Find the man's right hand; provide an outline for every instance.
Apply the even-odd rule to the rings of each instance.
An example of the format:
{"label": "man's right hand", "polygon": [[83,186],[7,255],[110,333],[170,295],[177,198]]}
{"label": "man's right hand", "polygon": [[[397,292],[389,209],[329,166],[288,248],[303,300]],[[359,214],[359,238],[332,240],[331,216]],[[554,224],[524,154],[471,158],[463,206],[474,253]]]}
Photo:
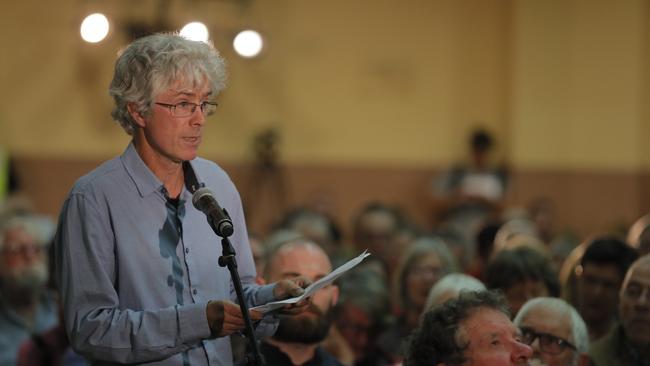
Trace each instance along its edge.
{"label": "man's right hand", "polygon": [[[206,308],[206,314],[208,322],[212,335],[216,337],[221,337],[233,334],[245,328],[245,324],[244,319],[239,305],[229,301],[220,300],[218,301],[209,301]],[[249,312],[252,323],[262,318],[262,314],[259,312],[251,310]]]}

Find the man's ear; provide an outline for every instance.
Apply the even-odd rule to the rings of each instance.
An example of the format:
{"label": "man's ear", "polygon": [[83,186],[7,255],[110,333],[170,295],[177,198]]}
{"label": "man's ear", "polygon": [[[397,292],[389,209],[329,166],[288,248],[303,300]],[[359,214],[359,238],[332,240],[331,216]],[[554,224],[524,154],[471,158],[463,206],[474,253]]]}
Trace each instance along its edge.
{"label": "man's ear", "polygon": [[144,118],[140,112],[138,111],[137,104],[133,103],[134,102],[131,102],[127,103],[127,109],[132,118],[137,125],[141,128],[145,126],[146,122]]}

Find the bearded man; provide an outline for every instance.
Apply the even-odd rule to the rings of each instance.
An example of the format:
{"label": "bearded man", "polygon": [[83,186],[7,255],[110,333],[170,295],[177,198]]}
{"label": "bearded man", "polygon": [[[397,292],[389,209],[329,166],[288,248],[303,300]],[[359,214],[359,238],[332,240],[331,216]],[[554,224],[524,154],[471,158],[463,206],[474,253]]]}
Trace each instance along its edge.
{"label": "bearded man", "polygon": [[[279,326],[275,334],[262,343],[261,350],[266,359],[268,365],[307,365],[311,366],[330,365],[343,365],[319,346],[327,335],[333,320],[332,309],[337,302],[339,291],[338,287],[334,285],[329,285],[315,292],[310,301],[307,310],[299,314],[285,315],[281,314]],[[324,250],[316,244],[305,239],[295,239],[281,244],[275,248],[271,248],[265,270],[265,281],[273,282],[302,275],[312,281],[316,281],[325,276],[332,270],[331,262]]]}
{"label": "bearded man", "polygon": [[47,254],[47,245],[51,231],[51,225],[42,219],[27,215],[10,217],[0,224],[0,330],[0,365],[11,365],[16,364],[17,352],[21,344],[32,335],[40,333],[57,324],[58,320],[56,302],[52,294],[46,287],[49,276]]}

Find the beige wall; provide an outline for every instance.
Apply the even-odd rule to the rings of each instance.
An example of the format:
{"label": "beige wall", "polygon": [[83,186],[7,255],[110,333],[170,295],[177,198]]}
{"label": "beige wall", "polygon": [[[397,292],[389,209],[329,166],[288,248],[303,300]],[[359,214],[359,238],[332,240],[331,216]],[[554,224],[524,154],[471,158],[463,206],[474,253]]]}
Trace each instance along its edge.
{"label": "beige wall", "polygon": [[644,1],[610,1],[606,0],[574,1],[516,1],[514,36],[512,119],[512,158],[516,166],[527,168],[552,168],[633,171],[648,165],[643,147],[650,137],[647,133],[648,120],[643,111],[647,102],[645,89],[648,58],[644,53],[646,48],[644,44],[647,20]]}
{"label": "beige wall", "polygon": [[[571,206],[563,220],[585,232],[602,227],[607,222],[628,221],[650,209],[650,190],[647,176],[650,171],[649,52],[650,7],[645,0],[330,0],[326,1],[260,0],[256,1],[172,2],[173,21],[182,24],[195,12],[210,25],[214,42],[229,62],[230,86],[220,98],[220,108],[207,127],[202,154],[237,170],[251,161],[251,138],[261,130],[272,125],[282,132],[282,157],[294,173],[299,192],[319,191],[318,180],[309,178],[337,172],[353,178],[334,181],[333,195],[340,198],[358,192],[357,198],[398,197],[422,219],[426,214],[421,201],[431,175],[453,162],[464,158],[465,136],[479,121],[495,132],[499,143],[498,157],[512,165],[517,182],[512,203],[523,204],[532,196],[546,194]],[[27,176],[44,178],[46,165],[69,164],[73,172],[121,152],[129,139],[109,118],[111,102],[106,93],[116,52],[129,37],[115,28],[106,43],[91,45],[80,42],[77,25],[94,4],[116,22],[154,18],[157,1],[27,1],[4,3],[0,28],[0,75],[5,87],[0,90],[0,143],[38,172],[22,169]],[[261,59],[245,60],[235,57],[229,43],[236,30],[254,26],[265,34],[270,45]],[[382,185],[387,191],[364,195],[360,188],[401,173],[409,183]],[[594,214],[589,206],[603,196],[601,215],[591,220],[579,217]],[[67,178],[51,190],[64,193],[69,183]],[[380,171],[376,174],[358,175],[352,171]],[[44,182],[33,189],[46,190],[52,185]],[[625,198],[612,199],[621,188]],[[298,192],[296,202],[309,196]]]}
{"label": "beige wall", "polygon": [[[207,130],[203,154],[219,156],[228,161],[247,160],[251,136],[271,124],[283,132],[284,157],[291,162],[346,162],[444,165],[462,155],[464,146],[460,144],[469,129],[478,122],[488,125],[500,136],[505,135],[507,62],[508,3],[500,0],[448,1],[338,1],[309,2],[295,1],[259,1],[246,8],[239,8],[226,2],[196,3],[215,17],[209,19],[217,47],[222,50],[230,65],[230,86],[221,99],[222,107]],[[4,105],[2,119],[8,125],[1,141],[17,153],[68,156],[109,156],[121,150],[126,140],[108,117],[110,102],[106,94],[114,56],[127,37],[115,30],[106,43],[97,45],[83,44],[77,36],[77,24],[83,12],[75,7],[78,2],[64,1],[52,5],[29,1],[8,4],[12,15],[0,40],[18,53],[2,59],[3,78],[16,88],[0,91]],[[262,59],[242,60],[233,54],[228,42],[234,30],[256,24],[267,36],[270,46]],[[126,8],[106,9],[114,21],[129,18]],[[14,37],[16,30],[29,28],[33,26],[28,43]],[[140,5],[130,17],[137,17],[142,10]]]}

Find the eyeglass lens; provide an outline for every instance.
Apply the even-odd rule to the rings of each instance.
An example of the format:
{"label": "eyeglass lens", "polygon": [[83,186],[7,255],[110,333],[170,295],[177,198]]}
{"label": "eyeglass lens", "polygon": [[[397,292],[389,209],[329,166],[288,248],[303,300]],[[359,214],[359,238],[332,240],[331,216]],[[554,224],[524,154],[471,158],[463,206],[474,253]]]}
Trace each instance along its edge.
{"label": "eyeglass lens", "polygon": [[528,328],[522,328],[523,340],[526,344],[530,345],[536,340],[534,339],[539,339],[539,345],[542,351],[545,352],[555,354],[562,352],[567,347],[574,349],[576,348],[573,345],[567,341],[559,337],[546,333],[540,333]]}

